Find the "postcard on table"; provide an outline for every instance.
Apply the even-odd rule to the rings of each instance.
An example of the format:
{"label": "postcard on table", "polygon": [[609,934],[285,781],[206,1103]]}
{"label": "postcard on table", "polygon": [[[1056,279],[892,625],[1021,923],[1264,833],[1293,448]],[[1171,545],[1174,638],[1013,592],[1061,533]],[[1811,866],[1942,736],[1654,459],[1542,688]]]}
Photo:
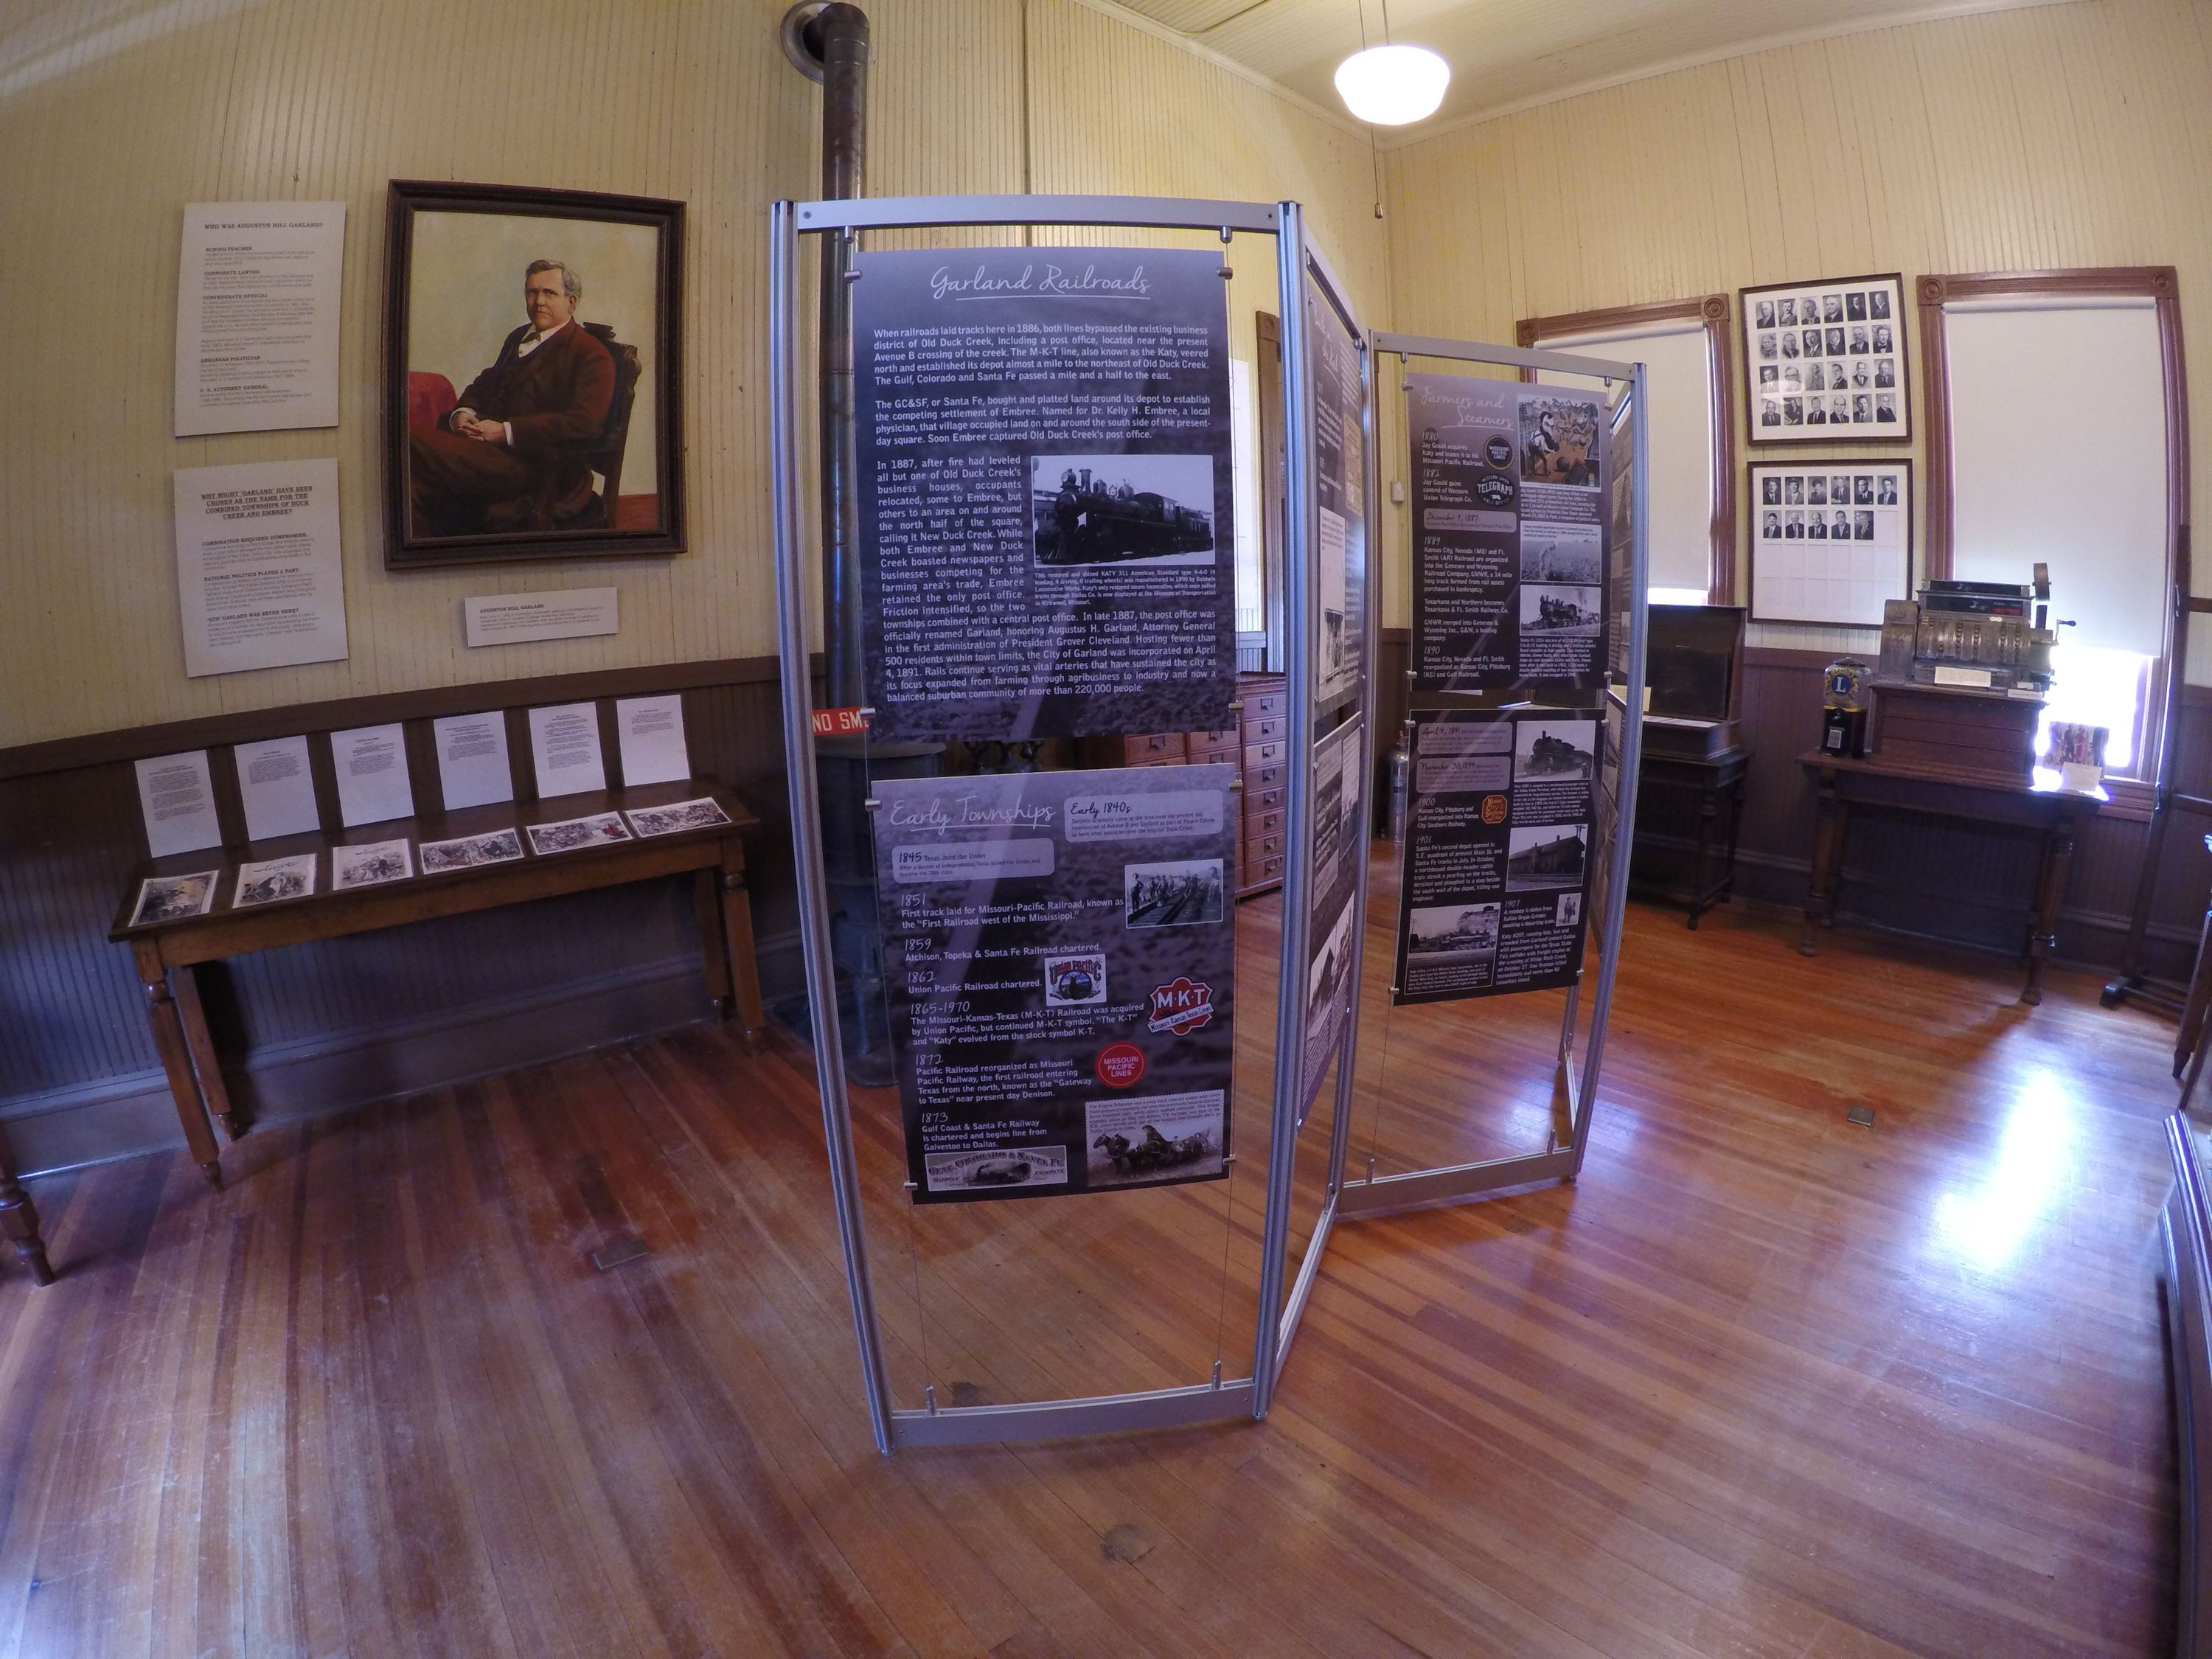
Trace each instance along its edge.
{"label": "postcard on table", "polygon": [[311,853],[246,863],[240,867],[232,907],[237,908],[306,896],[315,891],[318,870],[316,855]]}
{"label": "postcard on table", "polygon": [[149,878],[143,882],[130,926],[137,927],[205,916],[213,904],[219,869],[189,874]]}
{"label": "postcard on table", "polygon": [[411,878],[414,869],[408,840],[402,838],[358,845],[337,847],[332,849],[332,887],[340,890]]}
{"label": "postcard on table", "polygon": [[527,826],[533,851],[541,855],[630,841],[634,838],[618,812],[609,811],[570,820]]}
{"label": "postcard on table", "polygon": [[425,875],[461,870],[521,859],[525,854],[515,830],[504,829],[491,833],[423,843],[420,849],[422,868]]}
{"label": "postcard on table", "polygon": [[665,805],[630,809],[627,814],[633,829],[642,837],[706,829],[732,822],[712,798],[699,798]]}

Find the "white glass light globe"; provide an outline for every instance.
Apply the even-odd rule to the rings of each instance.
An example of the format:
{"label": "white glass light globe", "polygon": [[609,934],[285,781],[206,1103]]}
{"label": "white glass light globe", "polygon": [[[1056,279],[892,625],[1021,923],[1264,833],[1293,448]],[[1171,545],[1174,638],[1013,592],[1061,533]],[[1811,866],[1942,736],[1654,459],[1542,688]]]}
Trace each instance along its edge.
{"label": "white glass light globe", "polygon": [[1401,44],[1370,47],[1346,58],[1335,70],[1334,83],[1349,110],[1356,118],[1372,125],[1405,125],[1425,118],[1438,108],[1449,81],[1450,67],[1439,54],[1422,47]]}

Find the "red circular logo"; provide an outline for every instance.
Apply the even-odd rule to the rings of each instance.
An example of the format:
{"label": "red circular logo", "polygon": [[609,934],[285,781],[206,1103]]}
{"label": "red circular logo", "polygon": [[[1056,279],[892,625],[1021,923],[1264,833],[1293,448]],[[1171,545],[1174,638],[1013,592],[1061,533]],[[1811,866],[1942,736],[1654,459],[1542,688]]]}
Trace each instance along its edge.
{"label": "red circular logo", "polygon": [[1496,824],[1504,822],[1508,815],[1510,804],[1507,797],[1500,793],[1486,796],[1481,806],[1481,816],[1483,822],[1488,824]]}
{"label": "red circular logo", "polygon": [[1133,1085],[1141,1079],[1146,1069],[1145,1053],[1133,1043],[1122,1040],[1110,1044],[1100,1051],[1095,1062],[1095,1073],[1100,1082],[1109,1088],[1124,1089]]}

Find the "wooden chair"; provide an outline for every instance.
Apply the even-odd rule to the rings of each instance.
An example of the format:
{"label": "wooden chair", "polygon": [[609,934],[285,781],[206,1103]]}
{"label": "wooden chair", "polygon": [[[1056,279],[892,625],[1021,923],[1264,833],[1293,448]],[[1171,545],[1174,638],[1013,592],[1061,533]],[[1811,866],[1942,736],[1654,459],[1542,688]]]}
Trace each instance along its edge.
{"label": "wooden chair", "polygon": [[554,518],[555,529],[614,528],[629,422],[642,367],[635,346],[616,341],[611,325],[587,322],[581,325],[605,346],[616,364],[616,383],[606,420],[595,440],[571,453],[586,462],[603,480],[602,489],[580,511]]}

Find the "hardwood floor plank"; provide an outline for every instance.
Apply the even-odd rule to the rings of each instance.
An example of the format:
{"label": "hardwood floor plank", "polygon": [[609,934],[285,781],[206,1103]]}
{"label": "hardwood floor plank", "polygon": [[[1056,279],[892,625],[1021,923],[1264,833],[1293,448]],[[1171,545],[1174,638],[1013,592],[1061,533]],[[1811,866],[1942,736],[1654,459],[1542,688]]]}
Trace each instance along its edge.
{"label": "hardwood floor plank", "polygon": [[[232,1188],[212,1194],[179,1155],[35,1183],[63,1278],[51,1291],[0,1277],[0,1655],[599,1656],[1537,1656],[1543,1659],[1820,1659],[2158,1654],[2170,1638],[2176,1493],[2151,1231],[2165,1191],[2170,1029],[2062,968],[2030,1016],[2009,963],[1855,931],[1798,957],[1791,919],[1729,905],[1689,933],[1670,915],[1632,906],[1605,1085],[1583,1178],[1459,1208],[1339,1224],[1268,1421],[1085,1442],[877,1455],[867,1432],[808,1054],[773,1036],[758,1055],[710,1024],[306,1125],[263,1127],[231,1151]],[[913,1207],[895,1096],[856,1093],[853,1121],[888,1369],[901,1405],[1018,1400],[1243,1375],[1255,1326],[1278,900],[1242,907],[1232,1181],[1060,1203]],[[1551,1132],[1558,998],[1388,1007],[1389,868],[1378,864],[1351,1157],[1386,1169],[1539,1148]],[[1322,1198],[1328,1106],[1299,1137],[1293,1231],[1310,1231]],[[602,1273],[588,1255],[626,1233],[647,1253]]]}

